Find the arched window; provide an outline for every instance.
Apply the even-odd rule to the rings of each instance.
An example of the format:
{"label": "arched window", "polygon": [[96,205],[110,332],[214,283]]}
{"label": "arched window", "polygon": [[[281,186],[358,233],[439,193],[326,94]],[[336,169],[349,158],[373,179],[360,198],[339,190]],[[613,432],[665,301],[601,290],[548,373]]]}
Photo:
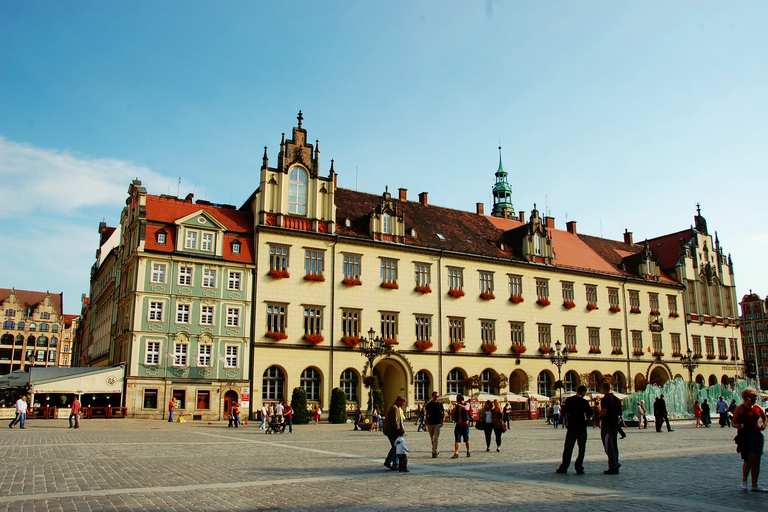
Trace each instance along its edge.
{"label": "arched window", "polygon": [[19,323],[18,321],[17,328],[19,330],[24,330],[26,325],[25,322],[21,321]]}
{"label": "arched window", "polygon": [[621,372],[616,372],[613,374],[614,386],[614,390],[619,393],[626,394],[626,380]]}
{"label": "arched window", "polygon": [[27,346],[34,346],[35,344],[35,340],[36,340],[35,336],[30,335],[27,339]]}
{"label": "arched window", "polygon": [[49,324],[45,323],[41,323],[39,327],[39,331],[44,332],[48,332],[49,330]]}
{"label": "arched window", "polygon": [[40,336],[37,338],[36,345],[39,347],[47,347],[48,345],[48,338],[45,336]]}
{"label": "arched window", "polygon": [[23,345],[24,341],[24,339],[23,335],[20,334],[16,336],[16,343],[20,345]]}
{"label": "arched window", "polygon": [[276,366],[271,366],[263,373],[262,394],[262,400],[284,400],[284,375],[281,369]]}
{"label": "arched window", "polygon": [[430,385],[430,376],[426,371],[422,370],[416,374],[414,384],[415,382],[414,396],[416,401],[429,401]]}
{"label": "arched window", "polygon": [[358,395],[359,379],[356,371],[352,369],[347,369],[342,372],[340,382],[340,386],[343,390],[345,392],[347,401],[352,402],[358,402]]}
{"label": "arched window", "polygon": [[299,167],[293,167],[289,173],[289,213],[303,215],[307,215],[307,176],[306,171]]}
{"label": "arched window", "polygon": [[7,345],[13,345],[14,341],[14,336],[10,334],[3,334],[1,340],[0,339],[0,344]]}
{"label": "arched window", "polygon": [[302,372],[300,382],[301,386],[306,392],[308,401],[320,401],[320,391],[321,379],[319,371],[314,368],[307,368]]}
{"label": "arched window", "polygon": [[4,321],[3,325],[3,329],[12,330],[15,328],[15,323],[12,321],[6,320],[8,321]]}
{"label": "arched window", "polygon": [[579,383],[579,378],[578,374],[574,371],[568,371],[565,376],[564,381],[564,386],[565,386],[564,390],[567,392],[574,392],[577,390]]}
{"label": "arched window", "polygon": [[496,394],[498,390],[497,388],[493,386],[493,382],[492,381],[497,373],[490,369],[485,369],[481,374],[481,385],[480,390],[485,393]]}
{"label": "arched window", "polygon": [[537,379],[537,386],[538,394],[544,396],[551,397],[552,395],[553,382],[552,375],[546,371],[542,371],[539,375]]}
{"label": "arched window", "polygon": [[390,234],[392,233],[391,228],[391,217],[388,213],[383,213],[381,218],[382,220],[382,232],[385,234]]}
{"label": "arched window", "polygon": [[54,336],[53,336],[50,341],[49,347],[57,347],[58,343],[58,338]]}
{"label": "arched window", "polygon": [[448,373],[447,378],[446,385],[446,389],[447,393],[463,393],[463,387],[461,381],[465,378],[464,373],[461,369],[455,368]]}
{"label": "arched window", "polygon": [[602,392],[601,386],[602,388],[603,379],[602,374],[596,370],[591,373],[590,383],[591,387],[590,391],[597,392]]}
{"label": "arched window", "polygon": [[698,375],[697,375],[695,379],[696,383],[702,386],[706,385],[705,384],[705,380],[704,377],[700,374]]}
{"label": "arched window", "polygon": [[716,376],[714,375],[710,375],[708,380],[709,386],[713,386],[717,384],[718,384],[718,380]]}
{"label": "arched window", "polygon": [[57,333],[59,329],[59,326],[57,324],[53,324],[51,330],[53,333]]}
{"label": "arched window", "polygon": [[28,330],[31,331],[36,331],[36,327],[37,328],[35,323],[30,323],[28,327]]}

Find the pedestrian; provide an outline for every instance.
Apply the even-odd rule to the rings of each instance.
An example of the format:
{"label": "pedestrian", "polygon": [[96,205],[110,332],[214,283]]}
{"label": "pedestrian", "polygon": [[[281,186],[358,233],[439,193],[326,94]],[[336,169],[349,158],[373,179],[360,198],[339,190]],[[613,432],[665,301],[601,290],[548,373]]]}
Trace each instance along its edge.
{"label": "pedestrian", "polygon": [[9,425],[9,428],[13,428],[18,422],[20,425],[20,429],[25,429],[26,418],[27,414],[27,396],[22,396],[16,401],[15,406],[15,412],[16,416]]}
{"label": "pedestrian", "polygon": [[379,431],[381,415],[380,410],[378,406],[375,406],[372,416],[371,423],[371,432]]}
{"label": "pedestrian", "polygon": [[702,423],[705,428],[710,428],[711,422],[711,413],[710,406],[708,403],[707,399],[703,399],[701,406],[702,412]]}
{"label": "pedestrian", "polygon": [[403,425],[404,416],[402,412],[402,407],[406,404],[406,399],[402,395],[398,395],[394,403],[389,406],[385,415],[383,432],[390,442],[390,449],[385,460],[384,465],[391,470],[397,470],[399,466],[395,442],[399,436],[399,430],[404,430]]}
{"label": "pedestrian", "polygon": [[279,423],[283,423],[284,409],[283,404],[279,402],[275,404],[275,414],[277,417],[277,422]]}
{"label": "pedestrian", "polygon": [[321,411],[321,410],[318,404],[314,404],[313,410],[314,414],[314,419],[315,425],[318,425],[320,417]]}
{"label": "pedestrian", "polygon": [[266,425],[268,412],[265,404],[263,402],[260,410],[261,420],[259,427],[260,430],[264,430],[266,429]]}
{"label": "pedestrian", "polygon": [[695,400],[693,408],[693,412],[694,414],[695,420],[694,424],[696,428],[700,428],[701,426],[701,407],[698,400]]}
{"label": "pedestrian", "polygon": [[739,430],[736,437],[737,449],[743,459],[741,489],[745,491],[748,489],[747,480],[751,472],[751,491],[768,492],[768,489],[758,485],[761,458],[764,445],[764,437],[762,432],[768,423],[765,412],[760,406],[756,404],[758,397],[756,390],[752,388],[747,388],[742,391],[743,404],[737,407],[734,416],[733,426]]}
{"label": "pedestrian", "polygon": [[71,411],[69,417],[69,428],[80,428],[79,418],[81,411],[81,403],[76,394],[71,405]]}
{"label": "pedestrian", "polygon": [[409,451],[406,444],[405,437],[407,435],[404,429],[400,428],[398,431],[398,436],[395,441],[396,453],[397,455],[399,472],[409,472],[409,469],[407,467],[407,454]]}
{"label": "pedestrian", "polygon": [[578,454],[574,466],[577,474],[584,474],[584,462],[587,437],[587,428],[588,422],[592,414],[592,409],[587,401],[584,397],[587,391],[586,385],[579,386],[575,395],[566,399],[563,406],[563,413],[565,416],[567,430],[561,464],[556,471],[557,473],[566,474],[570,465],[574,445],[578,443]]}
{"label": "pedestrian", "polygon": [[729,425],[728,416],[727,414],[728,410],[728,403],[723,396],[720,396],[718,401],[716,404],[716,409],[720,416],[719,423],[721,428],[724,428]]}
{"label": "pedestrian", "polygon": [[644,400],[640,400],[636,407],[636,413],[638,421],[638,429],[647,429],[647,419],[646,414],[647,412],[645,408],[645,404]]}
{"label": "pedestrian", "polygon": [[[292,424],[293,410],[290,404],[286,400],[283,405],[283,415],[287,422],[289,430],[289,434],[292,434]],[[359,408],[357,413],[360,414]]]}
{"label": "pedestrian", "polygon": [[663,393],[654,401],[654,414],[655,418],[656,432],[661,432],[661,429],[664,422],[666,422],[667,430],[669,432],[674,432],[670,425],[665,399]]}
{"label": "pedestrian", "polygon": [[559,403],[560,402],[555,402],[554,407],[553,405],[552,421],[553,419],[554,428],[557,429],[559,425],[561,411],[561,407]]}
{"label": "pedestrian", "polygon": [[510,424],[510,420],[512,415],[512,411],[511,406],[507,401],[503,409],[503,421],[505,422],[507,429],[509,429],[511,425]]}
{"label": "pedestrian", "polygon": [[604,395],[601,401],[601,406],[600,413],[602,422],[601,431],[601,437],[605,452],[608,458],[608,470],[604,471],[604,474],[619,474],[619,469],[621,465],[619,462],[619,452],[617,440],[618,433],[619,419],[622,413],[621,401],[612,393],[610,382],[603,382],[602,389]]}
{"label": "pedestrian", "polygon": [[173,422],[173,413],[175,405],[175,402],[173,398],[169,402],[168,407],[169,417],[168,422]]}
{"label": "pedestrian", "polygon": [[354,427],[353,431],[363,430],[359,428],[359,425],[362,420],[362,413],[359,407],[358,407],[355,412]]}
{"label": "pedestrian", "polygon": [[439,447],[438,442],[441,430],[444,420],[444,405],[438,401],[438,392],[434,391],[432,393],[432,400],[425,405],[426,427],[431,440],[432,452],[432,458],[436,458],[439,454]]}
{"label": "pedestrian", "polygon": [[[503,419],[503,412],[498,399],[493,400],[492,419],[491,427],[495,435],[496,447],[496,452],[500,452],[502,434],[507,431],[507,426]],[[489,442],[488,435],[486,437],[487,445]]]}
{"label": "pedestrian", "polygon": [[469,434],[470,427],[469,423],[471,415],[470,412],[470,405],[464,401],[464,395],[458,394],[456,404],[453,411],[453,418],[455,422],[454,433],[455,443],[454,459],[459,457],[459,451],[462,440],[464,441],[466,449],[467,457],[471,457]]}
{"label": "pedestrian", "polygon": [[728,417],[729,426],[732,426],[733,419],[734,413],[735,415],[735,410],[737,407],[736,401],[737,400],[733,399],[732,400],[728,407],[728,414],[727,419]]}
{"label": "pedestrian", "polygon": [[236,401],[233,405],[232,409],[232,413],[234,422],[234,426],[235,428],[239,428],[240,420],[240,412],[239,403]]}

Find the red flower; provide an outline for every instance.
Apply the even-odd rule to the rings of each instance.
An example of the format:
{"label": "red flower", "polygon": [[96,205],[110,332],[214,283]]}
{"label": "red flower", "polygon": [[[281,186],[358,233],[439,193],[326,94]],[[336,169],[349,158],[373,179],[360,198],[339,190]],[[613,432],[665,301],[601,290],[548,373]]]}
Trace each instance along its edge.
{"label": "red flower", "polygon": [[597,310],[598,308],[598,306],[596,304],[592,303],[588,303],[586,307],[586,309],[590,311]]}
{"label": "red flower", "polygon": [[348,346],[353,348],[357,346],[359,342],[359,337],[353,336],[343,336],[341,340],[344,344]]}
{"label": "red flower", "polygon": [[671,318],[675,318],[679,317],[679,313],[676,312],[676,311],[672,311],[669,313],[669,317]]}
{"label": "red flower", "polygon": [[611,355],[623,355],[623,351],[620,349],[612,349]]}
{"label": "red flower", "polygon": [[459,351],[465,347],[464,343],[459,341],[457,341],[449,343],[449,349],[454,353]]}
{"label": "red flower", "polygon": [[633,355],[636,356],[642,356],[644,353],[642,349],[634,349],[633,351]]}
{"label": "red flower", "polygon": [[641,311],[639,307],[631,307],[630,312],[630,313],[634,314],[638,314],[642,312]]}
{"label": "red flower", "polygon": [[428,286],[415,286],[414,291],[424,294],[431,293],[432,289]]}
{"label": "red flower", "polygon": [[497,351],[497,345],[492,343],[482,343],[481,346],[482,351],[486,353],[487,354],[491,354]]}
{"label": "red flower", "polygon": [[389,346],[395,345],[399,343],[394,339],[388,338],[386,338],[382,340]]}
{"label": "red flower", "polygon": [[383,281],[380,285],[381,288],[390,289],[399,289],[399,287],[397,283]]}
{"label": "red flower", "polygon": [[288,278],[290,275],[288,271],[286,270],[270,269],[267,274],[270,277],[276,279]]}
{"label": "red flower", "polygon": [[312,345],[316,345],[323,342],[324,341],[324,337],[322,335],[318,334],[304,334],[302,338],[307,343]]}
{"label": "red flower", "polygon": [[563,307],[567,309],[570,309],[575,308],[575,303],[572,301],[564,301],[563,303]]}
{"label": "red flower", "polygon": [[324,275],[320,274],[307,274],[304,276],[304,280],[307,281],[323,282],[326,280],[325,279]]}
{"label": "red flower", "polygon": [[268,331],[265,335],[265,337],[278,341],[285,339],[287,339],[287,335],[283,332]]}
{"label": "red flower", "polygon": [[516,355],[522,354],[526,352],[526,347],[523,345],[512,344],[511,348],[511,352]]}
{"label": "red flower", "polygon": [[433,342],[426,340],[417,340],[414,344],[418,350],[422,351],[426,351],[427,350],[433,346]]}
{"label": "red flower", "polygon": [[543,298],[539,298],[535,303],[543,307],[549,306],[552,303],[548,300]]}
{"label": "red flower", "polygon": [[462,290],[454,289],[450,288],[448,292],[448,295],[455,298],[459,298],[464,296],[465,294],[466,293]]}
{"label": "red flower", "polygon": [[549,354],[552,350],[552,348],[550,347],[546,347],[540,346],[539,349],[538,349],[540,353],[545,354]]}
{"label": "red flower", "polygon": [[483,292],[481,293],[480,294],[480,298],[483,300],[493,300],[495,299],[495,295],[493,293],[487,292]]}
{"label": "red flower", "polygon": [[601,352],[599,348],[596,348],[590,347],[588,353],[593,354],[600,354]]}
{"label": "red flower", "polygon": [[362,285],[361,279],[357,278],[346,278],[342,280],[342,284],[346,286],[358,286]]}
{"label": "red flower", "polygon": [[524,302],[524,298],[520,295],[511,295],[509,299],[509,301],[515,304],[518,304]]}
{"label": "red flower", "polygon": [[615,313],[617,313],[621,311],[621,309],[620,307],[615,305],[611,305],[609,308],[609,311]]}
{"label": "red flower", "polygon": [[575,346],[571,346],[569,347],[565,347],[568,352],[571,353],[576,353],[577,351],[576,347]]}

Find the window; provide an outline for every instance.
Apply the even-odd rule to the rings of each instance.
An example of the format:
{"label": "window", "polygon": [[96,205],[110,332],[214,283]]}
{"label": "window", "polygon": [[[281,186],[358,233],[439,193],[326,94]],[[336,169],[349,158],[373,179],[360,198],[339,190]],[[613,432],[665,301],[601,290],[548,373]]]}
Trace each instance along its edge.
{"label": "window", "polygon": [[577,373],[573,371],[568,371],[564,377],[564,391],[569,392],[576,392],[578,386],[579,378]]}
{"label": "window", "polygon": [[548,352],[551,348],[551,324],[537,324],[538,330],[538,336],[539,348],[544,350]]}
{"label": "window", "polygon": [[712,301],[714,308],[714,315],[719,317],[722,316],[722,312],[720,302],[720,296],[719,292],[720,286],[719,282],[715,279],[713,282],[712,291]]}
{"label": "window", "polygon": [[510,329],[511,339],[512,345],[520,346],[520,347],[524,346],[524,324],[521,322],[510,322]]}
{"label": "window", "polygon": [[279,271],[285,271],[288,269],[289,259],[289,247],[280,245],[269,245],[269,258],[270,270]]}
{"label": "window", "polygon": [[381,277],[382,283],[395,284],[397,283],[397,260],[389,259],[381,258]]}
{"label": "window", "polygon": [[52,350],[48,352],[48,362],[51,363],[55,363],[56,357],[56,352]]}
{"label": "window", "polygon": [[145,389],[143,395],[143,409],[158,409],[158,389]]}
{"label": "window", "polygon": [[186,391],[184,390],[173,389],[172,394],[173,398],[179,403],[179,409],[186,409],[186,402],[185,404],[186,396]]}
{"label": "window", "polygon": [[324,268],[323,264],[324,252],[319,250],[311,249],[305,249],[305,273],[308,275],[314,275],[319,276],[323,275]]}
{"label": "window", "polygon": [[609,306],[612,309],[618,310],[620,308],[619,299],[619,292],[618,288],[608,288]]}
{"label": "window", "polygon": [[390,312],[381,312],[381,333],[383,338],[386,339],[397,340],[397,327],[398,313]]}
{"label": "window", "polygon": [[600,332],[599,328],[593,327],[588,327],[588,333],[589,351],[592,353],[600,353]]}
{"label": "window", "polygon": [[233,241],[231,245],[231,250],[233,254],[240,254],[241,252],[241,243],[238,241]]}
{"label": "window", "polygon": [[40,314],[40,318],[45,320],[49,320],[50,318],[50,313],[48,312],[41,312]]}
{"label": "window", "polygon": [[425,315],[415,315],[415,331],[416,341],[431,341],[431,316]]}
{"label": "window", "polygon": [[687,286],[689,305],[691,313],[697,313],[697,305],[695,285],[695,280],[687,280]]}
{"label": "window", "polygon": [[508,275],[508,282],[510,297],[522,297],[523,292],[522,287],[522,276],[518,275]]}
{"label": "window", "polygon": [[212,360],[211,356],[212,352],[212,345],[208,344],[203,344],[198,347],[199,352],[198,359],[198,366],[203,367],[212,367]]}
{"label": "window", "polygon": [[216,284],[216,269],[203,269],[203,279],[202,286],[208,288],[215,288]]}
{"label": "window", "polygon": [[678,316],[677,307],[677,297],[674,295],[668,295],[667,297],[669,313],[669,316],[673,317],[677,317]]}
{"label": "window", "polygon": [[62,357],[62,365],[67,366],[69,365],[69,358],[65,356],[66,357]]}
{"label": "window", "polygon": [[3,324],[3,329],[9,330],[13,330],[15,326],[15,323],[12,321],[4,321]]}
{"label": "window", "polygon": [[722,337],[718,337],[717,339],[718,343],[718,354],[721,359],[723,359],[727,358],[727,353],[726,338]]}
{"label": "window", "polygon": [[197,248],[197,232],[191,231],[187,231],[186,235],[185,246],[186,249],[193,249],[193,250]]}
{"label": "window", "polygon": [[702,352],[701,337],[699,336],[691,336],[692,340],[693,350],[694,356],[698,357],[702,357]]}
{"label": "window", "polygon": [[159,365],[160,349],[160,342],[147,342],[146,346],[145,361],[145,365]]}
{"label": "window", "polygon": [[37,327],[35,323],[30,323],[28,327],[28,330],[31,331],[36,331]]}
{"label": "window", "polygon": [[564,303],[574,303],[575,298],[574,291],[574,284],[571,282],[562,282],[562,295]]}
{"label": "window", "polygon": [[286,304],[268,303],[267,306],[267,332],[285,333],[286,324]]}
{"label": "window", "polygon": [[652,349],[654,354],[663,354],[662,339],[662,335],[659,333],[652,333]]}
{"label": "window", "polygon": [[165,283],[166,268],[166,264],[154,263],[152,264],[151,283]]}
{"label": "window", "polygon": [[480,292],[482,293],[493,294],[494,290],[494,282],[493,278],[494,276],[492,272],[480,271],[479,276]]}
{"label": "window", "polygon": [[225,348],[225,368],[237,368],[239,365],[238,354],[239,356],[239,347],[235,345],[227,345]]}
{"label": "window", "polygon": [[203,305],[201,308],[200,325],[213,325],[214,306],[207,306]]}
{"label": "window", "polygon": [[653,293],[649,292],[649,306],[652,314],[659,314],[660,309],[659,308],[659,297],[658,293]]}
{"label": "window", "polygon": [[316,306],[304,306],[304,335],[318,335],[322,334],[322,323],[323,317],[322,315],[323,311],[322,307]]}
{"label": "window", "polygon": [[450,267],[448,269],[448,285],[450,290],[456,290],[458,291],[463,290],[463,269]]}
{"label": "window", "polygon": [[305,171],[298,167],[293,167],[289,172],[289,213],[300,215],[307,215],[307,175]]}
{"label": "window", "polygon": [[321,379],[319,371],[314,368],[307,368],[302,372],[300,382],[302,388],[306,391],[307,399],[309,401],[320,401],[320,389]]}
{"label": "window", "polygon": [[361,259],[360,255],[354,254],[343,254],[343,279],[355,280],[360,278],[360,271]]}
{"label": "window", "polygon": [[26,325],[25,322],[21,321],[19,323],[18,321],[17,328],[19,330],[24,330]]}
{"label": "window", "polygon": [[352,369],[347,369],[342,372],[340,380],[340,386],[345,393],[348,402],[358,402],[358,393],[359,381],[357,373]]}
{"label": "window", "polygon": [[679,333],[671,333],[670,335],[672,351],[672,356],[680,357],[682,354],[681,350],[680,335]]}
{"label": "window", "polygon": [[49,330],[49,324],[45,323],[41,323],[39,326],[39,331],[44,332],[48,332]]}
{"label": "window", "polygon": [[382,233],[386,234],[390,234],[392,233],[391,228],[391,217],[388,213],[383,213],[382,216]]}
{"label": "window", "polygon": [[197,397],[196,410],[206,410],[210,409],[210,390],[197,390]]}
{"label": "window", "polygon": [[184,343],[174,343],[174,366],[187,366],[188,344]]}
{"label": "window", "polygon": [[700,287],[701,305],[702,307],[700,312],[704,315],[710,315],[708,296],[708,287],[706,279],[703,275],[699,283]]}
{"label": "window", "polygon": [[207,233],[203,233],[201,239],[201,250],[208,252],[212,251],[213,247],[213,234]]}
{"label": "window", "polygon": [[192,267],[180,267],[178,277],[178,285],[183,286],[191,286],[192,282]]}
{"label": "window", "polygon": [[53,336],[50,341],[49,347],[56,347],[58,344],[58,338],[54,336]]}
{"label": "window", "polygon": [[630,311],[632,313],[641,313],[640,306],[639,295],[639,291],[635,290],[629,290],[628,293],[629,293]]}
{"label": "window", "polygon": [[738,360],[739,356],[738,347],[738,339],[736,338],[729,338],[729,342],[731,351],[731,358],[734,360]]}
{"label": "window", "polygon": [[430,386],[430,379],[429,375],[426,371],[422,370],[416,374],[414,381],[414,399],[418,402],[425,402],[429,400]]}
{"label": "window", "polygon": [[347,337],[359,337],[360,329],[359,330],[360,310],[342,309],[342,336]]}
{"label": "window", "polygon": [[632,337],[633,354],[638,355],[643,355],[643,350],[642,331],[632,331],[631,335]]}
{"label": "window", "polygon": [[240,308],[228,307],[227,310],[227,327],[240,327],[239,317],[240,319]]}
{"label": "window", "polygon": [[149,314],[148,319],[149,321],[162,322],[163,320],[163,302],[150,302],[149,306]]}
{"label": "window", "polygon": [[535,279],[536,287],[537,299],[542,300],[548,300],[549,295],[548,280],[546,279]]}
{"label": "window", "polygon": [[53,324],[51,330],[53,333],[57,333],[59,329],[59,326],[57,324]]}
{"label": "window", "polygon": [[553,396],[552,395],[553,381],[552,377],[550,373],[546,371],[542,371],[539,375],[537,379],[537,388],[538,394],[549,397]]}
{"label": "window", "polygon": [[158,231],[160,232],[157,232],[157,241],[158,245],[165,245],[166,243],[166,233],[162,231]]}
{"label": "window", "polygon": [[564,326],[564,344],[565,348],[571,352],[576,352],[576,326]]}
{"label": "window", "polygon": [[15,316],[16,312],[14,309],[6,309],[5,312],[6,316]]}
{"label": "window", "polygon": [[241,281],[242,275],[240,272],[236,272],[230,271],[228,275],[228,290],[235,290],[239,291],[241,288]]}
{"label": "window", "polygon": [[481,371],[480,378],[480,391],[487,393],[497,394],[498,390],[497,388],[493,386],[493,380],[495,380],[496,374],[493,370],[488,369]]}
{"label": "window", "polygon": [[463,342],[464,338],[464,319],[462,318],[449,317],[449,339],[450,343]]}
{"label": "window", "polygon": [[723,289],[723,302],[725,306],[725,316],[729,318],[733,316],[732,312],[730,288],[726,286]]}
{"label": "window", "polygon": [[586,285],[586,299],[588,305],[597,306],[598,301],[597,290],[597,286],[593,285]]}
{"label": "window", "polygon": [[188,324],[190,321],[190,304],[177,304],[177,312],[176,323],[183,324]]}
{"label": "window", "polygon": [[714,358],[715,354],[714,347],[714,338],[708,336],[704,338],[706,343],[707,357],[710,358]]}
{"label": "window", "polygon": [[446,389],[447,393],[463,393],[463,389],[462,382],[464,378],[464,373],[459,369],[453,369],[448,373],[446,383]]}
{"label": "window", "polygon": [[482,344],[495,344],[495,320],[486,320],[480,319],[480,336]]}
{"label": "window", "polygon": [[415,265],[415,283],[417,287],[429,288],[431,285],[431,265],[424,263],[420,263],[416,262]]}

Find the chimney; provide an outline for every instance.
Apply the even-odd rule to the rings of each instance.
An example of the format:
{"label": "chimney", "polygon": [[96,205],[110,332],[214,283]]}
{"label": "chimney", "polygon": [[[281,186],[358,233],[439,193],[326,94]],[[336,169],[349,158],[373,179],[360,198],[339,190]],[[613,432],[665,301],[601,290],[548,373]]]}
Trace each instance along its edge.
{"label": "chimney", "polygon": [[503,207],[501,213],[501,218],[506,219],[508,219],[508,209],[505,207]]}
{"label": "chimney", "polygon": [[398,189],[399,193],[399,200],[402,201],[407,201],[407,189],[404,188],[400,188]]}
{"label": "chimney", "polygon": [[422,205],[427,206],[428,204],[428,193],[426,192],[422,192],[418,194],[419,200],[419,201]]}
{"label": "chimney", "polygon": [[576,227],[576,221],[570,221],[566,223],[566,225],[567,231],[572,234],[575,235],[577,234]]}
{"label": "chimney", "polygon": [[525,223],[525,215],[524,211],[519,211],[519,220],[521,223]]}
{"label": "chimney", "polygon": [[194,195],[193,193],[188,193],[184,200],[186,202],[192,202]]}
{"label": "chimney", "polygon": [[555,219],[552,217],[547,216],[543,219],[545,220],[545,224],[548,229],[555,229]]}
{"label": "chimney", "polygon": [[628,231],[629,230],[625,229],[624,236],[624,243],[632,245],[633,243],[633,239],[632,232],[628,232]]}
{"label": "chimney", "polygon": [[484,205],[482,202],[478,202],[477,204],[476,202],[476,211],[478,215],[484,215]]}

